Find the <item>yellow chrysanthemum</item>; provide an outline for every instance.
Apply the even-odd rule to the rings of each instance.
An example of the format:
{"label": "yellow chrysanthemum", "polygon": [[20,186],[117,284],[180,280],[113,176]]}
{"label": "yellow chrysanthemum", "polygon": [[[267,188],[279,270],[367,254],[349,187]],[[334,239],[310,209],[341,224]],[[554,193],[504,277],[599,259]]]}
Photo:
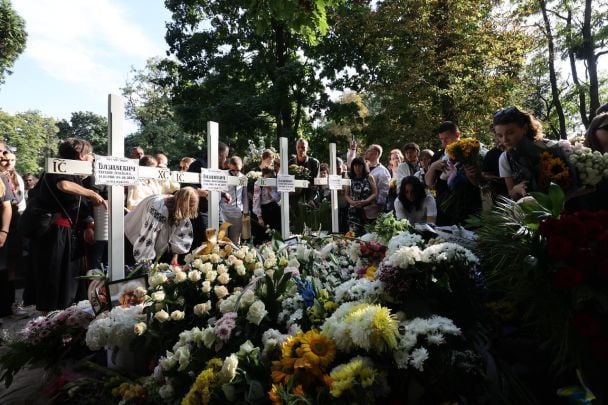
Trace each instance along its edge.
{"label": "yellow chrysanthemum", "polygon": [[201,404],[206,405],[210,403],[211,396],[216,380],[215,376],[221,368],[223,364],[222,359],[214,358],[207,362],[206,369],[201,372],[182,401],[182,405],[199,405]]}
{"label": "yellow chrysanthemum", "polygon": [[367,268],[365,273],[364,276],[366,278],[369,280],[374,280],[377,269],[377,267],[373,265],[372,265]]}
{"label": "yellow chrysanthemum", "polygon": [[314,365],[322,367],[326,367],[334,360],[336,352],[336,345],[333,340],[319,333],[315,330],[310,330],[301,339],[302,349],[304,357]]}
{"label": "yellow chrysanthemum", "polygon": [[373,349],[380,352],[396,347],[397,343],[398,323],[394,315],[390,314],[390,309],[377,304],[370,304],[365,303],[354,306],[344,318],[344,323],[357,325],[357,329],[361,327],[361,319],[365,322],[369,322],[368,329],[366,333]]}
{"label": "yellow chrysanthemum", "polygon": [[362,358],[357,358],[344,365],[338,367],[330,373],[331,383],[331,387],[330,392],[332,396],[339,397],[346,391],[353,388],[357,384],[364,388],[371,386],[374,383],[376,375],[376,370],[365,362]]}

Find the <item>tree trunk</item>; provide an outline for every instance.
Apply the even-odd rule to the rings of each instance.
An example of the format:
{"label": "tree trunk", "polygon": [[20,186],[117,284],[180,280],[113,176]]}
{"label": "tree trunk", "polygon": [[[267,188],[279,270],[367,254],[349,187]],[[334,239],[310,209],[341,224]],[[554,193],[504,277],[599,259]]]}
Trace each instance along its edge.
{"label": "tree trunk", "polygon": [[552,99],[558,117],[559,125],[559,139],[567,139],[565,119],[561,102],[559,96],[559,92],[555,68],[555,57],[554,40],[549,19],[547,13],[546,0],[539,0],[540,5],[545,27],[545,34],[547,41],[549,57],[549,71]]}
{"label": "tree trunk", "polygon": [[587,115],[586,100],[586,96],[585,91],[579,79],[576,64],[576,59],[572,45],[573,42],[572,37],[572,11],[569,7],[566,21],[567,43],[570,44],[567,49],[573,81],[577,90],[579,102],[579,112],[583,125],[587,128],[589,124],[589,120]]}
{"label": "tree trunk", "polygon": [[597,67],[597,61],[595,53],[595,47],[592,32],[591,22],[592,6],[592,0],[585,0],[584,21],[582,30],[584,55],[587,62],[587,67],[589,78],[589,95],[590,99],[589,110],[589,122],[595,117],[596,110],[600,107],[599,94],[599,89]]}
{"label": "tree trunk", "polygon": [[294,140],[292,110],[289,94],[290,88],[288,80],[286,79],[284,70],[288,61],[288,51],[289,33],[284,24],[274,21],[273,26],[275,32],[276,50],[275,80],[273,84],[276,90],[275,97],[275,117],[277,117],[277,142],[282,137],[287,137],[290,143]]}
{"label": "tree trunk", "polygon": [[[446,65],[446,60],[450,57],[449,53],[453,46],[453,42],[450,33],[449,8],[449,1],[445,0],[438,0],[434,12],[434,19],[436,22],[438,35],[435,49],[436,55],[436,60],[438,65]],[[453,98],[449,94],[450,83],[448,74],[440,73],[437,78],[437,89],[441,92],[438,98],[439,103],[443,120],[458,122],[458,120]]]}

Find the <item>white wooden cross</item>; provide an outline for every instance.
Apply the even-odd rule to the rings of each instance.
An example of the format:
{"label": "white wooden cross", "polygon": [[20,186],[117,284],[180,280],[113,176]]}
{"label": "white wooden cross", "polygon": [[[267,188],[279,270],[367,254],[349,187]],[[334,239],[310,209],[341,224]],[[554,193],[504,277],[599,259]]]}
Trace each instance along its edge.
{"label": "white wooden cross", "polygon": [[[137,160],[123,158],[124,152],[124,137],[122,131],[122,123],[124,112],[122,97],[115,95],[109,95],[108,100],[108,151],[110,156],[106,159],[115,159],[122,162],[126,165],[136,166],[136,179],[146,179],[169,180],[181,183],[195,183],[202,184],[207,170],[217,170],[218,162],[218,124],[214,122],[208,122],[207,133],[208,168],[196,173],[173,171],[163,168],[138,166]],[[109,188],[109,230],[108,241],[110,274],[107,274],[112,281],[124,278],[124,186],[112,184]],[[69,174],[89,176],[97,174],[93,171],[94,163],[86,161],[51,158],[47,158],[45,168],[47,173]],[[209,204],[209,227],[219,229],[219,207],[220,191],[210,191],[208,198]],[[225,176],[226,185],[237,185],[246,186],[247,177]],[[104,156],[96,156],[98,162],[103,160]]]}
{"label": "white wooden cross", "polygon": [[350,186],[350,179],[343,179],[341,176],[337,175],[336,158],[336,143],[330,143],[329,145],[330,173],[328,178],[315,178],[315,185],[325,185],[329,186],[331,193],[331,202],[332,224],[332,233],[339,233],[339,216],[338,195],[338,191],[342,190],[343,186]]}

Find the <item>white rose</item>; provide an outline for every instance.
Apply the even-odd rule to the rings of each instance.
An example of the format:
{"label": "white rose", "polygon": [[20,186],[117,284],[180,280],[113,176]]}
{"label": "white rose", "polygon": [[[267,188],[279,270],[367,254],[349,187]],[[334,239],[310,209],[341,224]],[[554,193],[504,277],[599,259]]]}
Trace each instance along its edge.
{"label": "white rose", "polygon": [[219,373],[218,377],[222,383],[229,383],[235,377],[238,364],[238,359],[235,353],[230,355],[224,361],[222,368]]}
{"label": "white rose", "polygon": [[166,297],[165,292],[161,290],[162,291],[157,291],[152,293],[152,299],[157,302],[162,302],[165,298]]}
{"label": "white rose", "polygon": [[246,253],[244,249],[239,249],[238,251],[233,254],[239,259],[244,259],[246,255]]}
{"label": "white rose", "polygon": [[210,281],[203,281],[201,290],[203,293],[209,293],[211,290],[211,285]]}
{"label": "white rose", "polygon": [[183,320],[185,315],[183,311],[176,310],[171,313],[171,319],[175,321]]}
{"label": "white rose", "polygon": [[196,282],[200,280],[201,278],[201,272],[197,270],[193,270],[188,273],[188,279],[193,282]]}
{"label": "white rose", "polygon": [[211,307],[211,301],[207,301],[206,303],[201,303],[194,306],[193,310],[195,315],[200,316],[202,316],[206,314],[210,311]]}
{"label": "white rose", "polygon": [[262,301],[258,300],[251,305],[247,313],[246,319],[250,322],[254,324],[259,325],[262,320],[266,315],[268,313],[265,309],[265,305]]}
{"label": "white rose", "polygon": [[147,331],[147,326],[145,322],[140,322],[134,325],[134,333],[139,336],[140,336],[145,333],[146,329]]}
{"label": "white rose", "polygon": [[244,260],[245,262],[250,263],[254,262],[256,259],[256,255],[254,252],[250,252],[245,255]]}
{"label": "white rose", "polygon": [[236,265],[235,268],[236,272],[239,276],[243,276],[246,274],[246,270],[245,266],[241,263],[240,265]]}
{"label": "white rose", "polygon": [[228,272],[228,267],[223,264],[219,264],[221,265],[218,265],[216,270],[219,275],[223,274]]}
{"label": "white rose", "polygon": [[228,273],[223,273],[219,275],[217,279],[221,284],[225,285],[229,283],[230,279],[230,277]]}
{"label": "white rose", "polygon": [[161,310],[157,312],[156,311],[154,318],[155,316],[155,319],[162,323],[163,322],[167,321],[169,319],[169,315],[165,310]]}
{"label": "white rose", "polygon": [[264,275],[265,274],[263,269],[259,268],[256,268],[253,273],[255,277],[260,277]]}
{"label": "white rose", "polygon": [[228,289],[224,286],[215,286],[214,289],[215,295],[220,299],[221,299],[228,295],[229,293]]}
{"label": "white rose", "polygon": [[194,268],[200,269],[203,264],[202,260],[199,258],[198,258],[194,260],[191,265],[192,265],[193,269]]}
{"label": "white rose", "polygon": [[221,261],[221,257],[218,254],[214,253],[210,255],[209,260],[211,263],[216,264],[220,262]]}
{"label": "white rose", "polygon": [[209,271],[213,270],[213,267],[211,263],[207,262],[203,264],[200,269],[203,273],[207,273]]}
{"label": "white rose", "polygon": [[149,285],[153,288],[159,285],[163,284],[167,281],[167,277],[164,273],[160,272],[156,272],[156,273],[149,277],[148,282],[149,280]]}
{"label": "white rose", "polygon": [[217,278],[217,272],[215,271],[208,271],[206,274],[206,280],[212,282]]}
{"label": "white rose", "polygon": [[187,276],[185,272],[183,271],[181,271],[176,273],[175,280],[176,283],[180,283],[184,282],[187,278]]}
{"label": "white rose", "polygon": [[256,298],[254,292],[251,290],[247,290],[241,295],[240,300],[241,306],[245,308],[250,306],[255,300]]}

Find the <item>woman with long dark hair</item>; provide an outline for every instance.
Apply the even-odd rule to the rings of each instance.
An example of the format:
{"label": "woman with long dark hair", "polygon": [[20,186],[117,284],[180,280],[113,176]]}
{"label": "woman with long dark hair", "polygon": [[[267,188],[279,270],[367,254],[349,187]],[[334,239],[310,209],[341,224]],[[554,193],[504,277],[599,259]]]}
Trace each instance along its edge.
{"label": "woman with long dark hair", "polygon": [[516,107],[510,107],[499,110],[493,117],[493,126],[496,137],[503,146],[505,151],[499,157],[499,169],[500,177],[504,178],[509,195],[514,199],[519,199],[531,191],[538,191],[542,189],[539,183],[540,159],[542,152],[549,149],[548,144],[543,141],[542,125],[533,115]]}
{"label": "woman with long dark hair", "polygon": [[435,223],[437,212],[435,199],[431,195],[427,193],[423,184],[416,176],[408,176],[402,180],[397,199],[395,201],[395,209],[397,219],[407,219],[411,224],[422,223]]}
{"label": "woman with long dark hair", "polygon": [[[377,216],[377,207],[375,203],[377,195],[377,189],[375,180],[371,174],[368,166],[364,159],[360,157],[355,157],[351,163],[350,176],[351,184],[345,188],[345,196],[346,200],[349,205],[348,214],[348,221],[349,227],[357,235],[362,235],[364,232],[364,226]],[[376,213],[365,213],[369,208],[376,208]]]}

